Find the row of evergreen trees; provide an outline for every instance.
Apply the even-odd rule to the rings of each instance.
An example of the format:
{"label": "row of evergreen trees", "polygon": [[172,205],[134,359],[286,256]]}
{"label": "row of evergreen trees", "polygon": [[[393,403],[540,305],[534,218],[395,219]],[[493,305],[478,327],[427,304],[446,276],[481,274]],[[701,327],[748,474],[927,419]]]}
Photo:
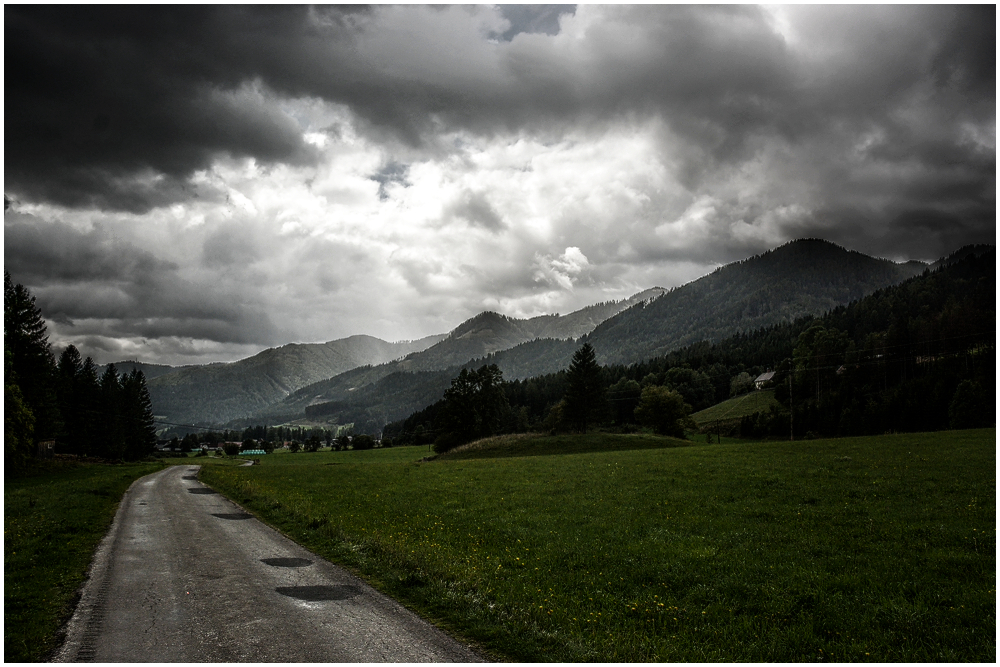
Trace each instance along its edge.
{"label": "row of evergreen trees", "polygon": [[144,376],[139,370],[120,375],[112,363],[98,376],[97,367],[91,358],[84,359],[73,345],[68,346],[56,361],[48,340],[47,328],[33,297],[22,284],[14,284],[9,274],[5,271],[4,300],[5,465],[8,471],[17,469],[36,453],[38,441],[55,440],[57,452],[129,461],[143,458],[155,450],[156,438],[151,403]]}

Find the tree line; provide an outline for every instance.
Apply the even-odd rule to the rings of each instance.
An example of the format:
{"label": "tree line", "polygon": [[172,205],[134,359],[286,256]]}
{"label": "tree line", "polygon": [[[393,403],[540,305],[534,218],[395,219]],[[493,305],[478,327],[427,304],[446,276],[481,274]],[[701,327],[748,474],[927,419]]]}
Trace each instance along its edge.
{"label": "tree line", "polygon": [[5,270],[4,301],[5,464],[9,472],[18,469],[34,456],[40,441],[55,441],[55,452],[126,461],[141,459],[155,450],[156,438],[151,403],[144,376],[140,370],[120,375],[112,363],[99,376],[95,362],[89,357],[84,360],[75,346],[69,345],[56,360],[48,340],[47,328],[33,297],[23,285],[14,283]]}
{"label": "tree line", "polygon": [[[598,365],[593,347],[585,342],[573,356],[569,368],[553,377],[542,377],[539,383],[503,381],[501,370],[495,365],[484,365],[477,370],[462,369],[440,401],[400,422],[387,425],[384,433],[399,445],[433,444],[435,451],[441,453],[477,439],[503,433],[518,432],[541,428],[554,431],[573,431],[585,433],[596,426],[642,424],[663,435],[683,437],[692,407],[677,390],[656,384],[648,379],[644,385],[635,384],[634,401],[627,395],[632,387],[621,390],[621,383],[609,388],[606,379],[607,371]],[[528,404],[519,404],[518,397],[540,397],[559,395],[558,400],[548,406],[544,420],[532,422]]]}
{"label": "tree line", "polygon": [[228,455],[235,455],[243,451],[260,450],[271,453],[276,449],[287,445],[291,452],[317,452],[322,447],[329,447],[331,451],[361,450],[392,446],[391,440],[378,441],[368,434],[355,434],[350,426],[344,426],[333,429],[325,429],[321,427],[296,427],[256,425],[239,430],[225,429],[221,431],[209,430],[202,433],[186,432],[182,437],[179,430],[166,433],[178,433],[171,436],[167,445],[167,449],[184,453],[200,450],[221,449]]}

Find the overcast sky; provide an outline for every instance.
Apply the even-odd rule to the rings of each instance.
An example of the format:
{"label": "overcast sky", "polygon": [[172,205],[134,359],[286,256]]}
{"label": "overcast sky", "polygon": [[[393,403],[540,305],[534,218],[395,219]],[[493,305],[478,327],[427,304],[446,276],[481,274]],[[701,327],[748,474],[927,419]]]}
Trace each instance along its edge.
{"label": "overcast sky", "polygon": [[5,6],[5,194],[13,203],[4,216],[5,269],[36,296],[57,349],[71,342],[99,362],[127,359],[176,364],[238,359],[287,342],[318,342],[363,333],[394,341],[445,332],[484,309],[519,317],[573,310],[656,286],[674,286],[797,237],[820,237],[878,257],[935,259],[968,243],[995,243],[995,7],[911,6],[502,6],[330,8],[262,7],[30,7]]}

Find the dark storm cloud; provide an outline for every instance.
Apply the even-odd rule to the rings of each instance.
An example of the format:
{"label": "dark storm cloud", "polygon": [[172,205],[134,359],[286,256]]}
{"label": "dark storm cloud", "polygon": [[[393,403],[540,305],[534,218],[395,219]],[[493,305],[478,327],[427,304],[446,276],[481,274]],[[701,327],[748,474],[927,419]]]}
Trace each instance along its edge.
{"label": "dark storm cloud", "polygon": [[[312,153],[295,122],[278,106],[283,97],[315,97],[349,106],[363,130],[417,147],[434,147],[441,131],[562,133],[569,127],[592,128],[595,135],[613,119],[660,118],[670,133],[663,146],[683,186],[696,194],[719,186],[733,165],[752,164],[772,146],[788,152],[789,174],[771,173],[772,181],[809,180],[813,219],[787,223],[807,230],[824,228],[844,210],[862,210],[880,232],[863,235],[891,244],[914,211],[935,212],[933,233],[947,239],[956,219],[980,237],[992,224],[995,197],[984,194],[995,187],[995,136],[987,149],[962,135],[963,127],[995,127],[995,6],[789,7],[798,38],[785,38],[766,9],[742,6],[642,6],[499,8],[510,27],[497,45],[453,31],[471,29],[442,8],[416,27],[426,7],[386,7],[355,10],[290,7],[9,7],[5,9],[6,187],[17,197],[133,211],[213,193],[192,190],[187,178],[218,155],[252,156],[263,162],[309,163]],[[465,218],[491,229],[502,219],[469,200]],[[393,172],[376,174],[382,196]],[[755,202],[732,202],[734,212],[750,208]],[[466,7],[466,16],[495,9]],[[844,219],[845,236],[857,223]],[[871,134],[870,146],[855,147]]]}
{"label": "dark storm cloud", "polygon": [[184,182],[193,171],[208,167],[215,155],[252,156],[264,161],[305,162],[310,154],[293,122],[268,98],[266,86],[258,92],[247,87],[257,75],[255,54],[279,35],[285,38],[300,32],[306,10],[181,7],[85,7],[22,6],[5,8],[5,186],[22,196],[70,205],[144,212],[151,207],[189,198]]}
{"label": "dark storm cloud", "polygon": [[239,290],[213,285],[198,285],[186,279],[179,265],[158,259],[150,253],[105,233],[99,228],[83,232],[61,223],[43,221],[29,215],[7,213],[4,223],[4,263],[13,280],[30,286],[46,319],[72,328],[78,320],[99,320],[99,332],[107,336],[183,336],[224,343],[246,343],[269,344],[278,341],[278,332],[265,311],[251,303],[245,303]]}

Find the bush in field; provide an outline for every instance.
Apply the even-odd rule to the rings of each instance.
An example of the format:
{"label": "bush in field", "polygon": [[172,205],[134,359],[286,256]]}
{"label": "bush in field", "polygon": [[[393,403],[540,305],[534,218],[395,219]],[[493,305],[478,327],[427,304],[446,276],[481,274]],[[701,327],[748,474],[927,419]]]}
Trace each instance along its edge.
{"label": "bush in field", "polygon": [[291,440],[289,447],[289,451],[292,453],[296,453],[300,451],[301,447],[300,443],[296,440]]}
{"label": "bush in field", "polygon": [[374,438],[372,436],[363,434],[353,436],[352,446],[356,450],[369,450],[374,448],[375,444]]}
{"label": "bush in field", "polygon": [[638,406],[635,411],[636,420],[642,425],[652,427],[657,434],[684,438],[683,422],[692,409],[685,403],[680,393],[662,386],[647,386],[642,392]]}
{"label": "bush in field", "polygon": [[438,436],[435,440],[433,445],[433,449],[436,453],[441,454],[449,451],[467,442],[467,441],[463,439],[453,432],[445,432]]}
{"label": "bush in field", "polygon": [[233,442],[227,442],[223,444],[223,450],[227,455],[232,456],[237,455],[240,450],[240,444]]}
{"label": "bush in field", "polygon": [[352,438],[351,432],[349,429],[345,429],[334,439],[336,450],[339,451],[346,451],[350,445]]}
{"label": "bush in field", "polygon": [[949,407],[949,424],[952,429],[958,429],[975,428],[989,426],[995,422],[995,410],[993,397],[988,395],[979,381],[963,380],[957,387]]}

